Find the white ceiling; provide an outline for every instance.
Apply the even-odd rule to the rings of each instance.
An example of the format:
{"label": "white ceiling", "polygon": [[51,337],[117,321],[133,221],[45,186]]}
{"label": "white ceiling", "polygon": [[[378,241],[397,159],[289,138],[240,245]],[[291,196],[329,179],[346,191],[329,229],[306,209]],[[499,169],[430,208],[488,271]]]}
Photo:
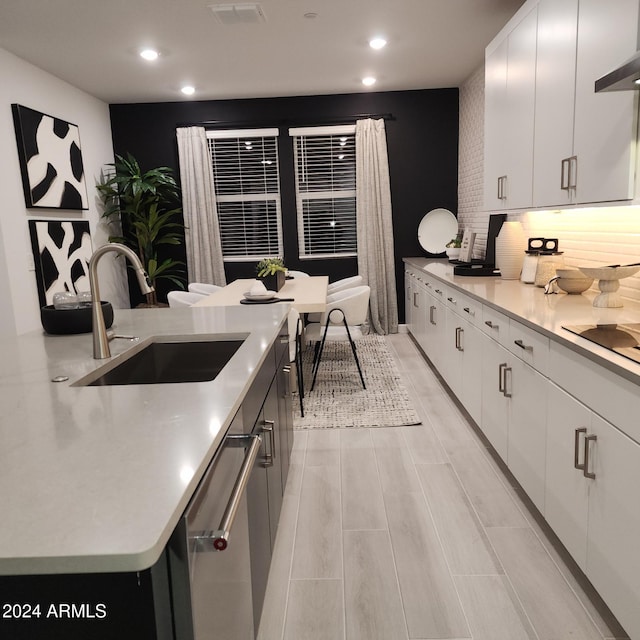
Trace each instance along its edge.
{"label": "white ceiling", "polygon": [[[267,20],[262,24],[221,25],[208,6],[220,0],[0,0],[0,46],[92,95],[110,103],[267,97],[457,87],[482,63],[485,46],[523,3],[523,0],[259,0]],[[144,47],[158,48],[162,55],[154,64],[143,61],[137,54]],[[378,52],[368,47],[368,40],[379,33],[388,40],[388,46]],[[182,84],[193,84],[197,91],[190,99],[179,93]],[[361,77],[373,75],[379,80],[371,89],[362,87]],[[318,15],[312,19],[303,16],[311,11]]]}

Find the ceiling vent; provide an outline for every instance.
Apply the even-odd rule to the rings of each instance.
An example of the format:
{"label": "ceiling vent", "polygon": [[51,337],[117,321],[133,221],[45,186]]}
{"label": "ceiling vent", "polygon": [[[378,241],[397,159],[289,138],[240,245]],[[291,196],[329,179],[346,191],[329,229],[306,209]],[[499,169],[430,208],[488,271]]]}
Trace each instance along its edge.
{"label": "ceiling vent", "polygon": [[242,3],[238,4],[216,4],[208,5],[219,22],[224,25],[249,24],[256,24],[266,22],[266,18],[263,10],[260,5],[253,3]]}

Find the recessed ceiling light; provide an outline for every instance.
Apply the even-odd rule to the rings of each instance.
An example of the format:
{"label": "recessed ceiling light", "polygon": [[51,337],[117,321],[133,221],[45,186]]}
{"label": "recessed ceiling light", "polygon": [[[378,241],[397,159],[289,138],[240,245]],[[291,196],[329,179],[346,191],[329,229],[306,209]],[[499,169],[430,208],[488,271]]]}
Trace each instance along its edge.
{"label": "recessed ceiling light", "polygon": [[144,59],[148,61],[152,61],[156,60],[159,56],[159,52],[153,49],[145,49],[140,52],[140,56]]}
{"label": "recessed ceiling light", "polygon": [[376,80],[373,76],[368,76],[362,79],[362,84],[366,86],[371,86],[375,84]]}
{"label": "recessed ceiling light", "polygon": [[196,89],[192,86],[188,85],[182,87],[181,90],[182,93],[189,96],[194,94]]}
{"label": "recessed ceiling light", "polygon": [[303,13],[303,17],[307,19],[314,19],[318,17],[318,13],[314,12],[308,12],[304,14]]}
{"label": "recessed ceiling light", "polygon": [[378,37],[371,39],[369,42],[370,47],[374,49],[380,49],[384,47],[387,43],[386,39],[379,37]]}

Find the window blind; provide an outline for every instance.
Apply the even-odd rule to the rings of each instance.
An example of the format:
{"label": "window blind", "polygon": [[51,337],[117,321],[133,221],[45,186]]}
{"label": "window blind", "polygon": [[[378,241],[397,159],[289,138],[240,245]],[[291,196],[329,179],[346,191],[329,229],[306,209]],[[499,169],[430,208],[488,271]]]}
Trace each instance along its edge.
{"label": "window blind", "polygon": [[254,130],[208,131],[207,135],[213,170],[213,179],[218,215],[223,257],[225,261],[259,260],[265,257],[274,257],[283,255],[279,172],[277,144],[278,129]]}
{"label": "window blind", "polygon": [[355,126],[339,126],[296,129],[290,129],[289,133],[294,139],[294,154],[299,250],[300,258],[327,258],[353,256],[357,255],[356,224],[356,173],[355,150]]}

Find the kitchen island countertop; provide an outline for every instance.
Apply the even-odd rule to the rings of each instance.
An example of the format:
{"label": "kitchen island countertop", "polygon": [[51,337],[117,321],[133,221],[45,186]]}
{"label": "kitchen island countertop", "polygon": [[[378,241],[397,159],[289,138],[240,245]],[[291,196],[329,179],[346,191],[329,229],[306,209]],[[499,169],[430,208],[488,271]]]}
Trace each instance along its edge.
{"label": "kitchen island countertop", "polygon": [[[115,386],[72,386],[75,382],[110,361],[92,359],[92,335],[49,336],[37,331],[0,343],[0,506],[3,524],[0,528],[0,575],[136,571],[148,568],[157,560],[252,382],[286,320],[289,304],[253,307],[117,310],[113,330],[118,334],[139,336],[141,342],[153,336],[221,336],[247,339],[218,376],[209,382]],[[135,343],[119,339],[111,341],[112,359],[130,349]],[[68,377],[67,382],[52,382],[56,376]]]}

